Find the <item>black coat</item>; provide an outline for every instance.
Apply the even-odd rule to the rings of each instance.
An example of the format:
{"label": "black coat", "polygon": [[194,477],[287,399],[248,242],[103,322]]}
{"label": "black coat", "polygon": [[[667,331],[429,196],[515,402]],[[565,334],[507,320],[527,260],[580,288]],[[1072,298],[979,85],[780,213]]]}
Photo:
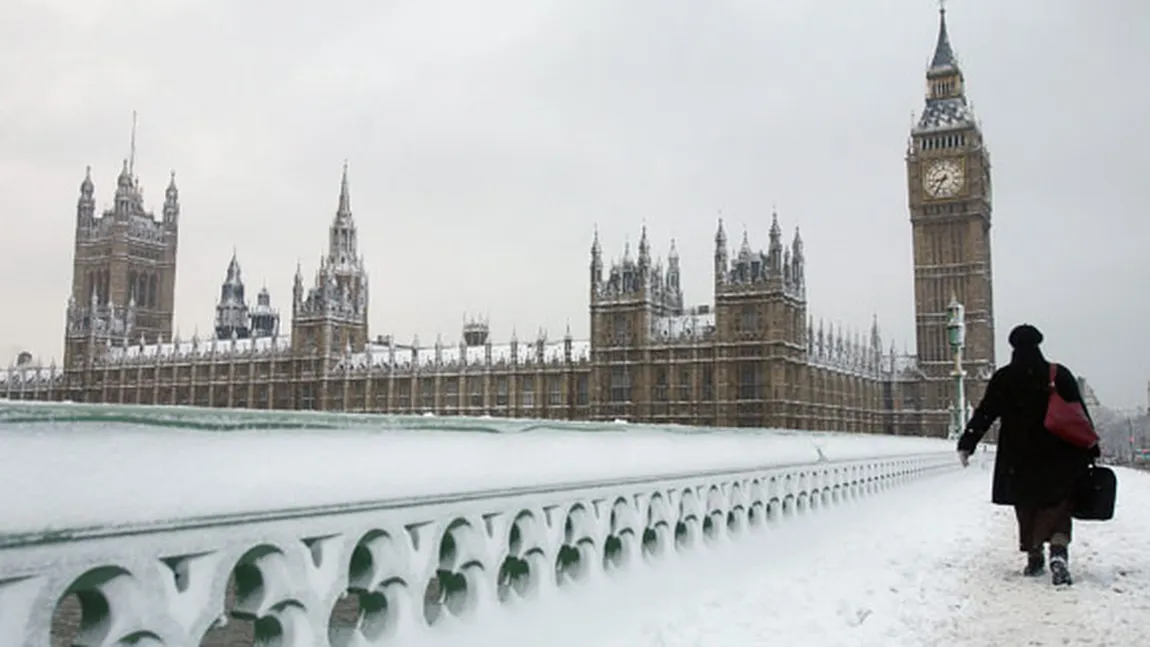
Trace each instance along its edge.
{"label": "black coat", "polygon": [[[997,370],[989,382],[986,391],[958,443],[958,449],[973,452],[977,444],[996,419],[1001,420],[994,472],[992,499],[995,504],[1045,507],[1059,503],[1072,495],[1075,482],[1082,476],[1098,449],[1086,450],[1076,447],[1047,431],[1044,422],[1049,396],[1049,365],[1035,348],[1030,357],[1020,357],[1017,350],[1011,363]],[[1060,396],[1068,402],[1083,402],[1075,376],[1061,364],[1056,373],[1055,386]]]}

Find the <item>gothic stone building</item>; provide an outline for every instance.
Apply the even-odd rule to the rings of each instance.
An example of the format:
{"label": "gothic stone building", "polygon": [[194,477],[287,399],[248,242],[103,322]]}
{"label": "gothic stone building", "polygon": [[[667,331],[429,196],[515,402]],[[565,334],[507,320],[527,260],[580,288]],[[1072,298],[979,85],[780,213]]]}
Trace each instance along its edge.
{"label": "gothic stone building", "polygon": [[78,202],[74,278],[68,313],[64,370],[17,367],[1,375],[0,396],[73,401],[606,420],[621,419],[685,424],[945,434],[951,395],[952,358],[946,339],[946,307],[955,297],[967,306],[967,364],[972,370],[971,397],[978,398],[994,365],[992,278],[990,256],[990,164],[980,130],[966,101],[963,75],[953,53],[942,14],[934,56],[927,73],[926,108],[910,135],[906,159],[914,258],[917,352],[913,357],[884,351],[876,320],[863,335],[816,322],[808,310],[803,242],[798,232],[785,244],[776,215],[772,217],[766,250],[754,250],[746,233],[733,251],[720,220],[714,246],[714,302],[687,308],[680,287],[680,263],[673,242],[664,262],[653,258],[645,227],[636,252],[606,266],[596,233],[590,258],[590,340],[545,337],[494,344],[486,321],[466,321],[458,343],[404,344],[385,336],[370,337],[368,326],[369,284],[363,257],[359,254],[345,166],[327,249],[308,289],[297,267],[292,294],[290,334],[283,335],[266,288],[249,308],[237,258],[229,263],[217,307],[214,339],[182,339],[173,333],[172,304],[180,206],[174,178],[167,188],[161,219],[143,210],[138,182],[127,163],[117,181],[115,208],[96,218],[91,176],[84,177]]}
{"label": "gothic stone building", "polygon": [[927,75],[926,106],[910,137],[906,157],[909,205],[913,235],[916,330],[916,362],[922,374],[921,393],[930,429],[946,425],[946,407],[951,400],[953,364],[947,342],[947,304],[954,299],[964,304],[966,317],[966,346],[963,360],[969,377],[967,395],[974,403],[980,399],[995,368],[995,340],[991,251],[991,164],[981,130],[965,96],[965,79],[949,42],[944,10],[941,14],[938,39]]}

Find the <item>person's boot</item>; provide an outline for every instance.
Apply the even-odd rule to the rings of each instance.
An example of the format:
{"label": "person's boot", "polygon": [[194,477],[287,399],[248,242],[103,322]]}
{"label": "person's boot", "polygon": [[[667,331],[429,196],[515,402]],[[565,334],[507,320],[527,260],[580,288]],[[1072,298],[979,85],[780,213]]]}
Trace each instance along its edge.
{"label": "person's boot", "polygon": [[1064,585],[1068,586],[1072,584],[1072,580],[1068,566],[1068,550],[1066,546],[1060,546],[1052,545],[1051,549],[1050,566],[1052,578],[1052,584],[1056,586]]}
{"label": "person's boot", "polygon": [[1024,576],[1037,576],[1043,573],[1045,566],[1045,557],[1043,548],[1039,548],[1028,550],[1027,559],[1027,563],[1023,573]]}

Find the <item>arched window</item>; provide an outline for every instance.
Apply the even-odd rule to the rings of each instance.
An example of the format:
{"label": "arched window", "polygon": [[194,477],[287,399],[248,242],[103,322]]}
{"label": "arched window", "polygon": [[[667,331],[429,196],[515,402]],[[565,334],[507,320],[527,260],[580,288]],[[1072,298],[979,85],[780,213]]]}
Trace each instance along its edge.
{"label": "arched window", "polygon": [[156,308],[159,300],[157,277],[155,274],[151,274],[149,278],[148,295],[148,307]]}

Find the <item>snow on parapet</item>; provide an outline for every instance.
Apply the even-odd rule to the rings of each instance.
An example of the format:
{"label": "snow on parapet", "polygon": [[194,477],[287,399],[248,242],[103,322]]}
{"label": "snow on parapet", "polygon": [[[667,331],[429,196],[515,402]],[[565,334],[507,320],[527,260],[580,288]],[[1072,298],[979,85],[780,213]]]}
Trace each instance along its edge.
{"label": "snow on parapet", "polygon": [[657,341],[694,341],[708,339],[714,335],[716,328],[715,316],[714,312],[706,308],[696,308],[685,314],[679,315],[653,317],[652,322],[651,336]]}
{"label": "snow on parapet", "polygon": [[[40,366],[13,366],[6,369],[0,369],[0,383],[13,386],[28,385],[44,385],[54,383],[64,376],[63,370],[58,368],[54,364],[48,367]],[[4,391],[0,389],[0,396]]]}
{"label": "snow on parapet", "polygon": [[149,344],[139,343],[126,346],[110,346],[104,360],[108,363],[133,363],[137,362],[200,357],[235,357],[288,352],[291,348],[290,338],[285,336],[222,340],[194,338],[190,341],[181,341],[177,338],[171,342],[165,342]]}
{"label": "snow on parapet", "polygon": [[918,364],[916,356],[909,354],[902,354],[896,353],[892,346],[891,353],[887,356],[884,368],[893,380],[912,380],[925,376]]}
{"label": "snow on parapet", "polygon": [[390,368],[394,370],[406,371],[440,368],[458,368],[463,369],[488,366],[558,366],[567,363],[584,363],[590,359],[590,341],[567,339],[556,341],[541,339],[529,342],[513,341],[509,343],[472,346],[462,344],[421,346],[416,339],[412,344],[380,343],[369,344],[365,351],[352,353],[341,359],[336,368],[352,371],[361,371],[369,368]]}
{"label": "snow on parapet", "polygon": [[[934,453],[953,465],[951,444],[939,439],[763,429],[722,429],[628,423],[628,433],[613,433],[619,426],[607,423],[341,414],[317,412],[226,411],[184,407],[36,404],[12,403],[0,407],[0,484],[22,495],[0,498],[0,535],[89,527],[114,527],[180,517],[187,518],[342,505],[381,497],[394,500],[527,487],[569,487],[573,483],[603,483],[715,472],[867,460],[890,461]],[[221,422],[227,433],[185,433],[199,420],[210,428]],[[426,466],[432,461],[447,462],[452,473],[450,480]],[[102,416],[136,419],[133,425],[100,423]],[[261,470],[242,469],[255,461]],[[796,473],[795,486],[808,478]],[[3,420],[10,411],[18,420]],[[110,445],[124,450],[107,452]]]}
{"label": "snow on parapet", "polygon": [[[428,347],[417,344],[370,343],[365,350],[344,355],[336,366],[352,370],[389,367],[396,369],[472,366],[537,365],[556,365],[565,363],[569,351],[571,363],[587,362],[590,356],[590,341],[566,339],[555,341],[541,340],[474,346],[436,344]],[[202,339],[122,346],[110,346],[103,361],[108,364],[148,362],[257,356],[268,354],[291,354],[291,342],[288,336],[278,336],[230,340]]]}

